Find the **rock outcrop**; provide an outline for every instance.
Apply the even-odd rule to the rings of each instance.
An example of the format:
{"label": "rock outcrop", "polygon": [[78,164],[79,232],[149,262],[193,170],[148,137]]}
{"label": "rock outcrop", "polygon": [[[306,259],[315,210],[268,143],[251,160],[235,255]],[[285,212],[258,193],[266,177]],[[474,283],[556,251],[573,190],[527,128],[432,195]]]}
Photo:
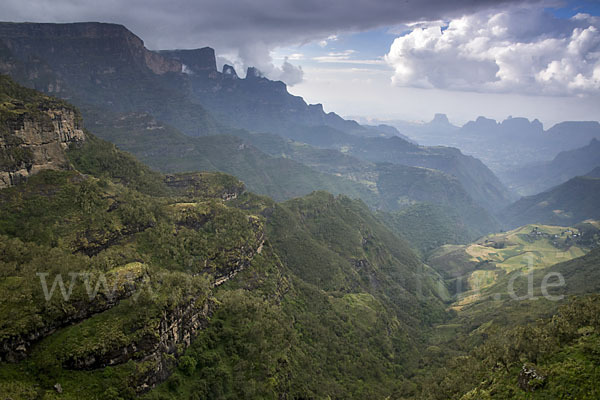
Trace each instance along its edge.
{"label": "rock outcrop", "polygon": [[243,183],[227,174],[210,172],[195,172],[193,173],[184,173],[166,176],[165,181],[166,185],[171,188],[179,194],[199,198],[220,198],[223,200],[231,200],[236,198],[245,191],[245,187]]}
{"label": "rock outcrop", "polygon": [[533,392],[538,389],[544,386],[546,382],[546,377],[538,371],[536,367],[532,365],[524,364],[519,374],[518,381],[519,387],[523,390],[527,392]]}
{"label": "rock outcrop", "polygon": [[208,73],[217,71],[216,58],[214,49],[205,46],[204,48],[188,50],[164,50],[159,52],[159,54],[179,62],[187,68],[192,73],[208,72]]}
{"label": "rock outcrop", "polygon": [[[42,96],[33,100],[32,103],[26,104],[20,101],[9,99],[0,106],[1,125],[0,130],[0,189],[15,185],[25,180],[30,176],[44,170],[53,170],[68,169],[69,165],[65,151],[71,143],[77,143],[85,141],[85,136],[80,124],[80,118],[76,111],[65,104],[58,103]],[[7,78],[2,78],[1,84],[10,85]]]}

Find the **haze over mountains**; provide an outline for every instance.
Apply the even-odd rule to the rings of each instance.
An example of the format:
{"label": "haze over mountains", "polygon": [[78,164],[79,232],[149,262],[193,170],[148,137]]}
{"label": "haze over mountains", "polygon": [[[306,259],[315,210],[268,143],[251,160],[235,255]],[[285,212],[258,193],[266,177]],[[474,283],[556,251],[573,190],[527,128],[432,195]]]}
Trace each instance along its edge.
{"label": "haze over mountains", "polygon": [[[97,23],[0,23],[0,398],[201,399],[368,399],[593,398],[598,393],[600,341],[598,263],[600,243],[600,124],[596,122],[563,122],[545,130],[540,121],[509,117],[500,123],[482,116],[458,128],[442,113],[425,125],[396,121],[361,125],[289,93],[285,83],[268,79],[256,68],[249,66],[243,79],[230,64],[219,69],[213,48],[148,50],[141,39],[121,24]],[[562,276],[562,285],[548,280]]]}
{"label": "haze over mountains", "polygon": [[[588,172],[598,165],[597,141],[589,141],[600,136],[600,125],[596,122],[563,122],[545,131],[539,121],[512,117],[500,123],[483,117],[459,127],[452,125],[444,114],[436,114],[431,122],[419,125],[395,121],[388,125],[363,125],[323,111],[321,104],[309,105],[301,98],[289,94],[284,83],[263,78],[257,69],[249,68],[243,80],[229,64],[218,72],[214,49],[149,51],[142,40],[120,25],[95,23],[61,24],[28,24],[0,23],[1,69],[23,84],[66,99],[81,107],[89,129],[134,154],[148,164],[165,172],[212,170],[230,173],[244,180],[250,190],[281,200],[303,195],[315,190],[326,190],[362,199],[372,208],[386,212],[396,212],[417,203],[426,203],[447,208],[464,232],[458,236],[472,238],[497,229],[504,213],[498,213],[521,195],[531,195]],[[480,158],[493,168],[503,182],[480,160],[463,154],[457,148]]]}
{"label": "haze over mountains", "polygon": [[[89,128],[95,133],[112,132],[110,139],[164,171],[183,171],[209,168],[236,174],[247,182],[249,189],[281,199],[302,195],[318,189],[325,189],[358,197],[377,208],[393,211],[417,201],[429,201],[456,209],[467,219],[465,205],[473,202],[489,212],[503,208],[514,198],[485,165],[455,149],[416,146],[397,136],[392,128],[364,127],[353,121],[347,121],[333,113],[325,113],[320,105],[308,105],[300,98],[289,94],[284,84],[261,77],[258,71],[250,70],[245,79],[240,79],[229,66],[217,72],[214,51],[209,48],[194,50],[153,52],[144,48],[142,41],[122,26],[96,23],[66,24],[22,24],[2,23],[0,27],[3,54],[2,72],[10,74],[21,83],[67,99],[82,108]],[[381,188],[378,166],[366,167],[360,174],[344,172],[344,153],[371,163],[388,163],[437,169],[458,179],[459,191],[465,191],[472,200],[449,202],[449,196],[437,196],[430,190],[418,190],[400,187],[390,194],[389,185]],[[328,166],[307,162],[308,170],[288,159],[296,159],[301,163],[307,152],[319,152],[310,146],[331,149],[335,157],[327,156],[328,162],[343,160],[341,165]],[[112,129],[116,120],[123,121],[122,136],[114,136],[118,130],[106,129],[106,112],[147,114],[161,122],[150,122],[144,117],[125,115],[121,118],[109,117]],[[294,151],[273,150],[283,144],[281,137],[310,145],[304,147],[303,156]],[[128,130],[154,134],[152,140],[127,144]],[[237,126],[253,132],[269,132],[280,136],[256,138]],[[291,175],[305,177],[303,184],[297,185],[298,178],[290,179]],[[455,187],[457,183],[449,181],[438,187]],[[267,152],[273,159],[265,155],[256,158],[256,151]],[[416,185],[429,185],[428,181],[415,180]],[[209,151],[211,141],[220,151]],[[393,170],[386,166],[386,177]],[[229,157],[235,157],[239,162],[230,162]],[[194,148],[204,153],[199,157]],[[223,135],[200,138],[218,133]],[[173,127],[162,127],[165,122]],[[482,225],[490,229],[491,223]]]}
{"label": "haze over mountains", "polygon": [[484,161],[496,174],[509,181],[516,168],[551,160],[560,152],[577,149],[588,145],[593,138],[600,139],[600,123],[596,121],[565,121],[545,129],[540,121],[517,117],[510,117],[500,122],[484,117],[480,117],[459,127],[451,124],[445,114],[436,114],[430,122],[421,124],[396,121],[389,122],[412,139],[423,145],[440,145],[453,146]]}

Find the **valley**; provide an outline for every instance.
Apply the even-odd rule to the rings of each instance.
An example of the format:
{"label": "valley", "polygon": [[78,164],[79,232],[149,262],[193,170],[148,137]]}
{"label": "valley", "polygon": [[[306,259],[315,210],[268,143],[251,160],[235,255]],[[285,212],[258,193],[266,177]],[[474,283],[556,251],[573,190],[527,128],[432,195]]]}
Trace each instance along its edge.
{"label": "valley", "polygon": [[[540,121],[511,117],[501,122],[482,117],[458,127],[441,114],[423,125],[397,120],[357,123],[291,94],[283,80],[271,79],[257,67],[228,61],[212,47],[152,50],[128,27],[114,23],[0,23],[0,399],[297,399],[511,399],[598,398],[600,394],[600,173],[598,121],[565,121],[545,130]],[[345,64],[352,53],[328,55]]]}

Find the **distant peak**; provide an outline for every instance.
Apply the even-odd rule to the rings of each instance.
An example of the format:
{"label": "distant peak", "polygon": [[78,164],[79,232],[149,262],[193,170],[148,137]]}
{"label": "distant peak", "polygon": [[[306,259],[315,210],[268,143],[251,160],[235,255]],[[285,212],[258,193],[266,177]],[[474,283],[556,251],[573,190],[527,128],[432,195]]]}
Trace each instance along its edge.
{"label": "distant peak", "polygon": [[253,67],[248,67],[246,75],[246,79],[254,79],[261,78],[264,76],[263,75],[257,68]]}
{"label": "distant peak", "polygon": [[492,119],[488,118],[487,118],[483,116],[479,116],[478,118],[477,116],[476,122],[480,123],[483,122],[492,122],[496,123],[498,122]]}
{"label": "distant peak", "polygon": [[160,54],[176,60],[186,65],[187,68],[194,72],[207,71],[216,71],[216,61],[214,49],[207,47],[196,49],[187,49],[183,50],[179,49],[175,50],[164,50],[159,52]]}
{"label": "distant peak", "polygon": [[238,76],[233,66],[226,64],[224,64],[222,70],[223,75],[236,79],[238,78]]}
{"label": "distant peak", "polygon": [[434,116],[433,120],[429,123],[436,124],[450,125],[450,123],[446,114],[442,113],[436,113]]}

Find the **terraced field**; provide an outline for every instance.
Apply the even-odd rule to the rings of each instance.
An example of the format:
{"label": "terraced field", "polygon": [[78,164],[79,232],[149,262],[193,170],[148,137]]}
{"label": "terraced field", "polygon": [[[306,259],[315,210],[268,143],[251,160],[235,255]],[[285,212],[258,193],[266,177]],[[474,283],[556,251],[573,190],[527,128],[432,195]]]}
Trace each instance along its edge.
{"label": "terraced field", "polygon": [[[580,229],[573,227],[565,227],[534,224],[529,224],[511,231],[488,235],[471,244],[462,246],[452,245],[440,247],[428,260],[429,264],[449,280],[451,286],[457,286],[452,291],[457,294],[457,299],[452,308],[458,310],[480,299],[482,290],[496,283],[500,277],[515,271],[524,271],[543,269],[555,264],[583,256],[591,250],[590,243]],[[599,221],[586,221],[588,227],[599,228]]]}

